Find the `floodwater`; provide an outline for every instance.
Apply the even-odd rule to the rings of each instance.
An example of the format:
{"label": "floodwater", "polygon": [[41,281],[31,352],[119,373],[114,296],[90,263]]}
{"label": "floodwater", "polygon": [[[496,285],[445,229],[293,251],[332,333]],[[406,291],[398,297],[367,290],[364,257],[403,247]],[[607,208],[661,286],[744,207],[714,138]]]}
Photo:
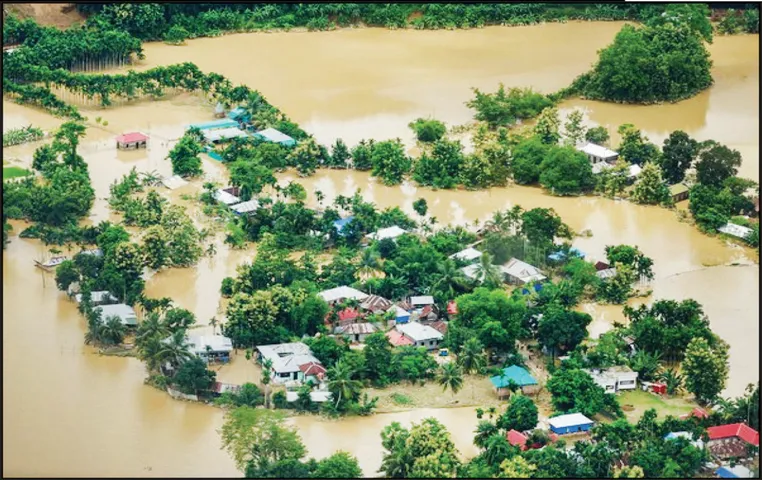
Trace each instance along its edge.
{"label": "floodwater", "polygon": [[[565,24],[450,32],[391,31],[370,29],[315,33],[251,34],[190,41],[188,46],[146,45],[147,58],[139,68],[188,61],[259,89],[267,98],[325,143],[342,136],[350,145],[365,137],[411,139],[407,123],[417,117],[432,115],[453,125],[467,122],[471,113],[462,103],[470,98],[470,86],[492,91],[498,82],[550,91],[566,85],[595,59],[595,51],[609,43],[622,23]],[[33,260],[49,255],[38,242],[17,238],[24,224],[16,221],[10,245],[3,253],[3,460],[5,476],[239,476],[231,460],[220,448],[221,411],[212,407],[180,402],[144,384],[145,368],[136,358],[100,357],[82,343],[86,325],[73,304],[55,289],[53,277],[33,268]],[[759,274],[756,253],[701,234],[694,227],[678,222],[673,211],[598,198],[553,198],[534,188],[514,187],[479,192],[426,190],[410,184],[387,188],[360,172],[322,171],[310,179],[299,179],[291,173],[281,175],[280,181],[297,180],[310,192],[309,202],[315,205],[315,191],[320,190],[330,202],[337,194],[350,195],[357,190],[381,207],[398,205],[412,215],[412,201],[423,196],[440,224],[483,221],[495,210],[518,204],[525,208],[552,207],[576,231],[591,229],[593,237],[575,239],[574,244],[593,258],[602,258],[605,245],[624,243],[637,245],[655,261],[654,298],[693,298],[703,304],[715,331],[731,344],[731,373],[726,394],[739,395],[748,382],[758,381],[758,300]],[[715,87],[693,99],[675,105],[635,107],[572,100],[563,107],[584,106],[588,122],[615,127],[631,121],[658,142],[674,129],[682,129],[701,140],[712,138],[739,150],[745,155],[741,174],[758,179],[758,36],[718,37],[710,48],[715,60]],[[172,169],[165,155],[188,123],[211,119],[211,107],[198,97],[185,94],[152,103],[145,102],[110,109],[84,108],[91,125],[80,149],[88,163],[97,198],[90,220],[118,219],[106,205],[109,184],[132,168],[167,175]],[[320,458],[343,448],[358,457],[367,476],[374,476],[381,460],[380,430],[394,420],[406,424],[434,415],[448,427],[458,448],[466,457],[476,453],[470,444],[476,419],[472,408],[412,411],[333,421],[310,417],[293,418],[311,455]],[[219,282],[253,257],[254,248],[231,252],[216,235],[217,255],[202,258],[196,268],[167,270],[147,278],[147,294],[157,297],[168,296],[195,313],[204,331],[209,318],[220,315]],[[3,100],[4,129],[32,123],[49,130],[61,123],[50,115]],[[153,138],[147,151],[116,152],[112,137],[132,129],[146,132]],[[218,379],[230,382],[257,381],[256,371],[239,352],[232,363],[218,371]],[[584,306],[596,319],[589,332],[596,337],[622,318],[620,306]],[[3,157],[28,165],[36,144],[3,149]],[[199,192],[201,181],[166,194],[172,201],[190,206],[184,195]],[[208,179],[224,183],[226,174],[219,164],[207,158],[203,166]],[[196,208],[190,208],[192,218],[201,221]]]}

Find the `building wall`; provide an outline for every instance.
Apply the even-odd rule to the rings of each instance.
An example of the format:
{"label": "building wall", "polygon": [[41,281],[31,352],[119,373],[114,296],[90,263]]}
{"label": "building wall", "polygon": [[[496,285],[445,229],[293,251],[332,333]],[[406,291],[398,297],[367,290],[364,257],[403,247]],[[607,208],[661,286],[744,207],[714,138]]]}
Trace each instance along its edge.
{"label": "building wall", "polygon": [[427,340],[425,341],[415,342],[415,347],[423,347],[429,350],[433,350],[438,348],[439,342],[438,340]]}
{"label": "building wall", "polygon": [[580,432],[584,432],[589,431],[593,424],[585,424],[583,425],[574,425],[566,427],[558,428],[550,427],[553,432],[560,435],[563,434],[568,434]]}

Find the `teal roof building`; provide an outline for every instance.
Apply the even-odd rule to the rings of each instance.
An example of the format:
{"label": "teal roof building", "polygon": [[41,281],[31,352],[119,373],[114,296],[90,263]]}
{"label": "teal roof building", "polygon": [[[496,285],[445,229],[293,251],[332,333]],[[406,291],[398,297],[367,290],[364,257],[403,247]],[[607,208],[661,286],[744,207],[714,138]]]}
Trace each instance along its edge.
{"label": "teal roof building", "polygon": [[490,380],[493,385],[498,389],[507,388],[512,380],[517,386],[522,387],[534,385],[537,385],[537,381],[526,369],[519,366],[513,365],[514,366],[507,367],[503,369],[503,374],[491,377]]}

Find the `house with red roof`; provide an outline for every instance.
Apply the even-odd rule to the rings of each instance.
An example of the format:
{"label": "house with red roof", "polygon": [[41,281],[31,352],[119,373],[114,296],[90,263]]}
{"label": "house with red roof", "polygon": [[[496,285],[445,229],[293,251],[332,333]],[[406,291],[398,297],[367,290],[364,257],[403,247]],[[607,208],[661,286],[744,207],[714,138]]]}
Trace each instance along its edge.
{"label": "house with red roof", "polygon": [[129,133],[123,134],[116,137],[117,149],[129,149],[146,148],[148,137],[147,135],[137,132],[133,132]]}
{"label": "house with red roof", "polygon": [[747,457],[747,445],[759,446],[759,433],[755,430],[744,423],[735,423],[731,424],[721,425],[707,428],[707,433],[709,440],[707,445],[710,452],[713,456],[719,459],[724,459],[734,457]]}
{"label": "house with red roof", "polygon": [[322,381],[327,371],[324,366],[317,362],[313,361],[299,365],[299,370],[303,373],[303,377],[305,382],[312,380],[316,383],[318,383]]}
{"label": "house with red roof", "polygon": [[[506,434],[506,438],[511,445],[517,446],[522,450],[541,448],[543,446],[539,443],[529,445],[527,444],[529,437],[532,433],[532,431],[519,432],[519,431],[512,429]],[[559,437],[556,433],[549,432],[548,439],[550,443],[555,443]]]}
{"label": "house with red roof", "polygon": [[392,346],[399,347],[397,346],[413,345],[414,343],[411,339],[406,336],[401,332],[395,329],[391,329],[385,334]]}

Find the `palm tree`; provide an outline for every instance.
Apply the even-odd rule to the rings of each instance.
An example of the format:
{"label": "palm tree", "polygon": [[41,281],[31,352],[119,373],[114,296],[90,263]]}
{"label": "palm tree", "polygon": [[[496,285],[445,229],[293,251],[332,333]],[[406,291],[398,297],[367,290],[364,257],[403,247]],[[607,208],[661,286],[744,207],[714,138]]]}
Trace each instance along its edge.
{"label": "palm tree", "polygon": [[486,286],[499,287],[502,283],[502,272],[493,263],[493,257],[488,253],[484,253],[477,264],[474,273],[477,280],[481,283]]}
{"label": "palm tree", "polygon": [[499,429],[496,424],[490,421],[480,421],[477,426],[473,442],[476,446],[480,448],[484,448],[488,439],[494,434],[499,432]]}
{"label": "palm tree", "polygon": [[329,379],[328,388],[333,395],[337,397],[336,407],[337,409],[342,399],[353,399],[360,393],[362,386],[361,382],[352,378],[354,373],[347,364],[340,360],[335,366],[330,369],[327,373]]}
{"label": "palm tree", "polygon": [[162,339],[166,337],[169,333],[165,323],[160,319],[159,314],[155,312],[150,312],[146,319],[141,322],[137,329],[135,342],[137,347],[140,348],[148,340],[155,337]]}
{"label": "palm tree", "polygon": [[486,222],[485,221],[484,230],[492,232],[499,232],[506,231],[508,226],[508,218],[506,214],[502,211],[497,211],[493,212],[493,216]]}
{"label": "palm tree", "polygon": [[438,293],[447,300],[451,300],[459,294],[467,290],[469,281],[461,269],[458,268],[453,261],[448,260],[436,266],[438,270],[437,277],[431,287],[432,292]]}
{"label": "palm tree", "polygon": [[[467,374],[471,374],[479,371],[486,365],[486,356],[484,352],[483,346],[479,340],[474,337],[470,337],[462,346],[458,355],[458,363],[462,369]],[[472,383],[472,402],[475,398],[474,387]]]}
{"label": "palm tree", "polygon": [[[271,379],[272,360],[268,358],[263,361],[262,364],[263,368],[262,372],[262,383],[265,388],[265,394],[264,403],[265,408],[269,408],[269,386]],[[251,355],[247,352],[247,359],[249,359]]]}
{"label": "palm tree", "polygon": [[209,320],[209,324],[212,328],[212,333],[213,335],[216,334],[216,327],[219,323],[219,321],[215,318],[217,317],[213,317]]}
{"label": "palm tree", "polygon": [[683,377],[679,374],[673,369],[669,369],[664,371],[659,375],[659,379],[665,382],[666,386],[667,393],[670,395],[674,395],[679,391],[682,386],[683,381]]}
{"label": "palm tree", "polygon": [[449,388],[453,396],[463,387],[463,373],[460,367],[455,362],[450,362],[443,365],[437,378],[437,383],[443,387],[443,391],[445,391]]}
{"label": "palm tree", "polygon": [[102,342],[108,345],[115,345],[119,344],[123,341],[126,331],[126,329],[119,316],[111,316],[106,318],[105,323],[100,328],[100,334]]}
{"label": "palm tree", "polygon": [[162,348],[158,354],[162,364],[165,362],[169,362],[175,370],[181,364],[192,357],[193,355],[190,351],[188,343],[186,342],[184,330],[179,330],[170,337],[168,342],[164,343]]}
{"label": "palm tree", "polygon": [[154,336],[149,338],[143,342],[142,346],[139,349],[139,358],[146,363],[147,369],[151,372],[156,372],[160,371],[161,361],[161,352],[164,347],[164,345],[158,336]]}
{"label": "palm tree", "polygon": [[357,271],[358,278],[362,279],[366,279],[370,277],[375,273],[379,266],[379,260],[380,256],[377,251],[368,248],[368,249],[363,250],[360,261],[360,266]]}

